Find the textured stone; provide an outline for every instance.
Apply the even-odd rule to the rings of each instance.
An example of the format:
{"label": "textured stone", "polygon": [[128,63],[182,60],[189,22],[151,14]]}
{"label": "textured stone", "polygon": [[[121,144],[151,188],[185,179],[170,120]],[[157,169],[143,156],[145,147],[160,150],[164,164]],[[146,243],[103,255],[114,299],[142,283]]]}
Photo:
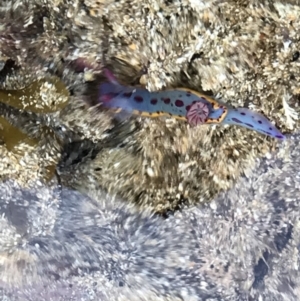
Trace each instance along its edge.
{"label": "textured stone", "polygon": [[254,172],[239,180],[234,188],[203,207],[186,208],[165,219],[146,210],[142,214],[138,208],[102,193],[91,189],[88,196],[65,188],[61,189],[55,185],[48,188],[38,183],[29,189],[23,189],[14,182],[5,182],[0,185],[1,205],[0,252],[1,256],[0,285],[6,294],[13,293],[14,298],[36,300],[37,296],[44,296],[44,300],[64,300],[65,293],[71,300],[92,299],[111,300],[258,300],[299,300],[299,294],[299,200],[300,177],[299,144],[300,136],[293,136],[273,154],[257,163]]}

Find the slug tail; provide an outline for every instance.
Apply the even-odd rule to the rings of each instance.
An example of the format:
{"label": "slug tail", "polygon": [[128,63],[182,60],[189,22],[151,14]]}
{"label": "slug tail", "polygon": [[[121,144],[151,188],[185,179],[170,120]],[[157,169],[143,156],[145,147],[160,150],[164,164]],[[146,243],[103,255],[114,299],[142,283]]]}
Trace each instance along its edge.
{"label": "slug tail", "polygon": [[223,121],[223,124],[230,124],[235,125],[242,126],[249,129],[254,130],[265,135],[278,139],[283,140],[286,138],[267,118],[260,114],[251,110],[244,108],[238,108],[236,109],[230,108],[227,115]]}

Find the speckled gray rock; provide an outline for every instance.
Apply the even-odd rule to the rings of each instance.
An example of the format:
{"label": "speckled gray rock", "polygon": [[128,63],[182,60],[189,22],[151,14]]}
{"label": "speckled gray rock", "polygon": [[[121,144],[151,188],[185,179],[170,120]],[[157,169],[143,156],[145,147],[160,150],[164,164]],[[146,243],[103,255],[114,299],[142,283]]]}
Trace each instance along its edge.
{"label": "speckled gray rock", "polygon": [[96,191],[89,191],[89,197],[66,189],[44,187],[38,184],[30,190],[21,189],[13,182],[2,183],[0,187],[1,194],[0,273],[2,291],[9,300],[22,300],[26,297],[30,300],[91,300],[95,298],[99,300],[260,300],[298,300],[300,296],[299,253],[299,230],[300,146],[300,135],[291,137],[277,149],[276,155],[270,154],[258,164],[253,174],[249,174],[239,181],[233,189],[221,195],[207,206],[188,208],[176,213],[165,220],[146,211],[142,213],[131,205]]}
{"label": "speckled gray rock", "polygon": [[[213,295],[217,294],[216,288],[212,288],[207,291],[206,285],[210,283],[206,276],[196,273],[202,262],[197,260],[198,247],[192,229],[183,232],[186,223],[182,220],[175,225],[171,221],[165,222],[160,218],[151,216],[148,212],[141,214],[136,210],[111,199],[97,194],[98,203],[78,193],[67,190],[53,191],[39,187],[36,195],[29,191],[23,191],[12,185],[1,185],[2,199],[1,210],[7,217],[11,226],[18,234],[10,238],[11,246],[5,237],[8,230],[3,227],[1,243],[2,254],[6,252],[12,251],[12,257],[7,253],[1,273],[1,279],[14,283],[18,282],[26,287],[33,285],[36,294],[45,284],[48,290],[49,280],[62,286],[67,284],[74,286],[73,290],[79,290],[87,299],[87,294],[107,294],[111,296],[106,300],[113,300],[118,291],[133,300],[133,295],[138,301],[139,291],[148,298],[153,294],[158,294],[166,300],[168,295],[186,298],[192,296]],[[178,234],[165,236],[172,228]],[[187,253],[185,246],[191,246],[191,252]],[[206,283],[204,287],[199,286],[199,281]],[[83,285],[88,279],[90,287]],[[55,292],[44,292],[50,296]],[[27,292],[20,290],[21,296]],[[12,262],[12,258],[18,260]],[[127,290],[131,291],[128,295]]]}

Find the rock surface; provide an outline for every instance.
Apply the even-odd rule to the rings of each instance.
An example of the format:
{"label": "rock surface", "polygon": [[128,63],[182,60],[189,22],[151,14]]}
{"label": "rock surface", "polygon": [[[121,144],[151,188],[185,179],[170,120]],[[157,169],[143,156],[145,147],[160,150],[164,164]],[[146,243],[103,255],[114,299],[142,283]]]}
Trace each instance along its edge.
{"label": "rock surface", "polygon": [[[298,264],[299,260],[299,167],[299,91],[300,7],[298,1],[204,1],[184,0],[118,1],[18,0],[0,2],[0,82],[1,94],[0,115],[27,136],[12,148],[4,132],[13,130],[2,122],[0,146],[0,288],[3,300],[274,300],[298,300],[300,296]],[[97,88],[102,78],[100,70],[104,62],[102,58],[124,84],[143,84],[150,90],[184,86],[213,95],[234,106],[244,106],[261,112],[273,121],[289,138],[282,144],[243,128],[224,126],[204,126],[194,129],[172,119],[131,118],[119,124],[110,113],[90,106],[97,102]],[[27,101],[21,94],[42,78],[46,84]],[[54,89],[53,78],[60,81],[61,90]],[[9,102],[11,93],[15,98],[14,103]]]}
{"label": "rock surface", "polygon": [[1,183],[1,230],[0,234],[1,266],[0,275],[2,290],[8,300],[83,300],[160,300],[260,300],[299,300],[299,228],[300,148],[300,135],[292,137],[277,150],[277,154],[262,160],[256,165],[255,172],[239,180],[234,188],[203,207],[191,207],[178,212],[166,219],[155,215],[148,210],[141,213],[138,208],[98,191],[89,190],[89,196],[67,189],[54,186],[48,188],[40,184],[25,190],[13,182]]}

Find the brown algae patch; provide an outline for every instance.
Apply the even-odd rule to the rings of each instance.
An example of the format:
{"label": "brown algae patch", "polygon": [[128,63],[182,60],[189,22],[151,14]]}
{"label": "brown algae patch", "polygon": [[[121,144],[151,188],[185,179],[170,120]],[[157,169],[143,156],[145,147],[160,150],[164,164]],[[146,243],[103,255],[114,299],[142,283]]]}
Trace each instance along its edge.
{"label": "brown algae patch", "polygon": [[18,129],[10,124],[5,118],[1,117],[0,118],[0,139],[5,145],[8,150],[13,152],[15,147],[21,144],[22,143],[28,144],[29,146],[33,146],[37,144],[37,140],[35,139],[29,138],[26,134],[22,132]]}
{"label": "brown algae patch", "polygon": [[[37,113],[45,114],[61,110],[65,107],[68,101],[68,96],[69,94],[63,83],[56,78],[38,80],[27,87],[19,90],[0,90],[0,97],[1,101],[16,108]],[[21,143],[25,143],[31,146],[37,145],[37,140],[30,138],[24,133],[12,125],[3,118],[0,117],[0,138],[6,146],[8,150],[13,151],[15,147]]]}
{"label": "brown algae patch", "polygon": [[[12,125],[4,118],[0,116],[0,133],[2,159],[0,166],[0,171],[3,179],[12,177],[18,179],[24,184],[31,179],[37,177],[47,181],[53,178],[56,168],[56,160],[46,155],[49,150],[43,148],[44,141],[53,141],[55,138],[51,130],[46,127],[42,129],[41,135],[38,139],[30,137],[22,131],[22,127],[18,128]],[[41,114],[45,114],[55,112],[64,108],[68,101],[69,94],[63,83],[56,78],[37,80],[23,89],[17,90],[0,90],[1,101],[16,108]],[[41,157],[40,152],[44,153]],[[21,172],[24,168],[26,171]]]}
{"label": "brown algae patch", "polygon": [[49,78],[47,79],[39,80],[34,82],[29,86],[19,90],[0,90],[0,97],[1,101],[20,109],[26,109],[26,110],[38,113],[47,113],[54,112],[60,110],[65,107],[68,101],[69,92],[67,90],[64,84],[56,78]]}
{"label": "brown algae patch", "polygon": [[[40,140],[31,138],[16,128],[10,125],[7,121],[0,117],[0,139],[1,143],[0,148],[0,154],[1,158],[0,163],[0,180],[10,179],[13,178],[25,187],[32,181],[39,180],[48,182],[54,177],[56,169],[57,160],[56,155],[51,155],[51,149],[45,149],[45,137],[41,137]],[[45,129],[45,132],[43,136],[48,136],[48,140],[55,139],[54,135],[50,136],[49,130]]]}

